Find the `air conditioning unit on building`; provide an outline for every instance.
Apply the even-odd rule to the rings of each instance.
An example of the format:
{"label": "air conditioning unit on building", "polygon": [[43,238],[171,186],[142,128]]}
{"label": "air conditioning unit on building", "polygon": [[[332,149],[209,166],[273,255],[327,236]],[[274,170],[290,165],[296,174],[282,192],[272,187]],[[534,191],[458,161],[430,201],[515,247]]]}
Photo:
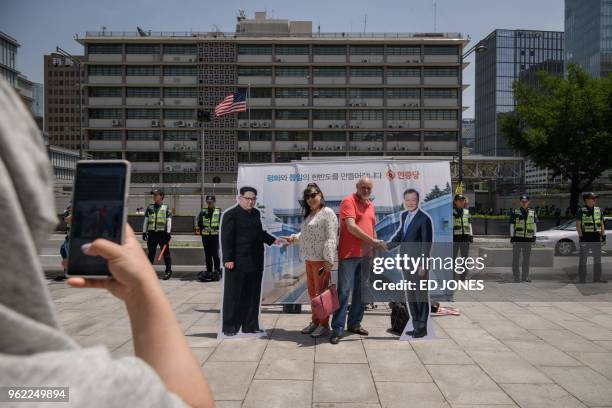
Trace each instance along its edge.
{"label": "air conditioning unit on building", "polygon": [[151,121],[151,127],[159,127],[160,125],[160,121],[158,119],[154,119],[152,120]]}
{"label": "air conditioning unit on building", "polygon": [[121,126],[121,120],[119,119],[113,119],[111,123],[113,127],[114,126]]}
{"label": "air conditioning unit on building", "polygon": [[262,125],[262,127],[267,128],[271,127],[270,126],[270,123],[268,122],[263,122]]}
{"label": "air conditioning unit on building", "polygon": [[400,128],[400,129],[404,127],[401,125],[399,125],[398,128]]}
{"label": "air conditioning unit on building", "polygon": [[246,128],[244,127],[248,127],[248,124],[244,122],[240,122],[242,123],[239,123],[239,127]]}
{"label": "air conditioning unit on building", "polygon": [[165,166],[165,171],[172,171],[172,167],[170,166]]}
{"label": "air conditioning unit on building", "polygon": [[368,59],[362,59],[361,62],[363,63],[367,63],[368,61]]}
{"label": "air conditioning unit on building", "polygon": [[176,121],[175,120],[174,125],[178,127],[183,127],[185,126],[185,122],[181,120],[180,121]]}
{"label": "air conditioning unit on building", "polygon": [[389,126],[388,124],[388,128],[392,129],[393,127],[394,129],[394,126],[390,124]]}
{"label": "air conditioning unit on building", "polygon": [[187,127],[190,128],[194,128],[195,125],[193,121],[187,121],[186,124]]}
{"label": "air conditioning unit on building", "polygon": [[255,128],[259,127],[259,123],[255,122],[254,122],[250,125],[254,128]]}
{"label": "air conditioning unit on building", "polygon": [[283,62],[282,58],[276,58],[276,62]]}

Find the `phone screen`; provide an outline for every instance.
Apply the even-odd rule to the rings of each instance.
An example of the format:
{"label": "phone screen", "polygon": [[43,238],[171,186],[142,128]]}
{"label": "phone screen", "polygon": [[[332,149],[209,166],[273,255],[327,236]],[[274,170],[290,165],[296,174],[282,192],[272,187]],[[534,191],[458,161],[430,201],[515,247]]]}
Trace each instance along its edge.
{"label": "phone screen", "polygon": [[122,244],[125,213],[126,188],[129,178],[127,161],[115,162],[78,162],[77,167],[73,195],[71,232],[69,244],[68,275],[99,276],[110,275],[105,261],[102,257],[85,255],[81,250],[82,245],[93,241],[98,238],[102,238]]}

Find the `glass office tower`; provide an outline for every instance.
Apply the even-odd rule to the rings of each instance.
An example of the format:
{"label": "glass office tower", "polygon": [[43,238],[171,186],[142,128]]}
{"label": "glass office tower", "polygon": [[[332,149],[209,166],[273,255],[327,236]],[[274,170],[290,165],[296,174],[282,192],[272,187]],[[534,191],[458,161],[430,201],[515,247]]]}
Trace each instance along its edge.
{"label": "glass office tower", "polygon": [[592,75],[596,77],[609,75],[612,71],[612,0],[565,0],[566,63],[576,63]]}
{"label": "glass office tower", "polygon": [[537,80],[537,72],[542,70],[559,75],[563,74],[564,32],[521,30],[507,30],[499,29],[494,31],[480,42],[487,49],[476,54],[475,101],[475,153],[491,156],[511,156],[515,154],[507,145],[499,130],[499,113],[514,111],[514,101],[512,87],[515,80],[524,80],[534,84]]}

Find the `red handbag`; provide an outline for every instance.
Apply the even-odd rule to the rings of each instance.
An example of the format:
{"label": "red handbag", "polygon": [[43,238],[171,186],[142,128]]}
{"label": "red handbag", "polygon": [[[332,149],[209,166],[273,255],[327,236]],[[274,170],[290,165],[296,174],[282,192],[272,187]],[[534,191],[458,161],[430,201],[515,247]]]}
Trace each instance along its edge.
{"label": "red handbag", "polygon": [[337,310],[340,308],[336,284],[332,284],[325,291],[311,300],[311,305],[314,316],[321,320],[327,318]]}

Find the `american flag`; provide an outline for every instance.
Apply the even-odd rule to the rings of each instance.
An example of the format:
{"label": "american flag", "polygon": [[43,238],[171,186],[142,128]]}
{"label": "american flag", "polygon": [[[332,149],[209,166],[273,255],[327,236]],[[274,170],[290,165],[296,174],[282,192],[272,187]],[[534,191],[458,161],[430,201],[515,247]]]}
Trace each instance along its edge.
{"label": "american flag", "polygon": [[247,106],[246,97],[246,93],[243,89],[238,91],[230,94],[223,99],[215,108],[215,116],[218,117],[234,113],[246,111]]}

